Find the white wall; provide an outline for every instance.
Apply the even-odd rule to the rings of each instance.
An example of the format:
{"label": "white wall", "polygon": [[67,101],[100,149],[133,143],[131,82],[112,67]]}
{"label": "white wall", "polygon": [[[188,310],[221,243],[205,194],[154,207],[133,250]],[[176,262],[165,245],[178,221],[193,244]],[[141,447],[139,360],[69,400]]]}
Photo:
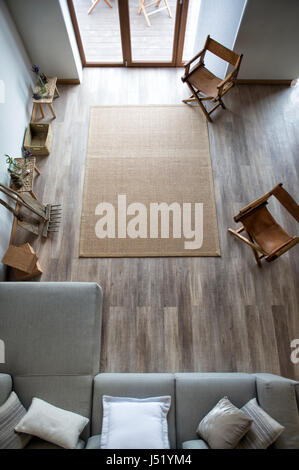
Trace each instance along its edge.
{"label": "white wall", "polygon": [[[31,63],[25,51],[17,31],[6,6],[4,0],[0,0],[0,60],[1,66],[0,71],[1,89],[5,88],[5,93],[1,93],[0,110],[0,182],[5,184],[9,183],[6,164],[4,154],[8,154],[13,157],[17,157],[21,156],[21,151],[25,129],[30,119],[30,113],[32,109],[32,103],[31,99],[32,93]],[[8,247],[12,225],[12,217],[6,209],[0,206],[0,261]],[[0,279],[3,280],[4,268],[0,262]],[[0,192],[0,198],[4,198]]]}
{"label": "white wall", "polygon": [[76,42],[67,6],[65,0],[8,0],[8,5],[32,62],[38,64],[43,72],[50,76],[57,76],[61,79],[82,79],[82,67]]}
{"label": "white wall", "polygon": [[248,79],[292,79],[299,77],[299,0],[248,0],[235,45],[236,50],[243,52],[244,56],[239,75],[239,78]]}
{"label": "white wall", "polygon": [[[230,49],[234,49],[238,53],[240,52],[239,48],[234,46],[240,23],[244,10],[246,4],[246,0],[201,0],[197,30],[197,37],[195,42],[196,46],[195,54],[200,51],[204,45],[206,38],[208,34],[214,39]],[[227,63],[208,53],[206,55],[205,61],[206,67],[219,77],[223,79],[226,74],[227,68]]]}

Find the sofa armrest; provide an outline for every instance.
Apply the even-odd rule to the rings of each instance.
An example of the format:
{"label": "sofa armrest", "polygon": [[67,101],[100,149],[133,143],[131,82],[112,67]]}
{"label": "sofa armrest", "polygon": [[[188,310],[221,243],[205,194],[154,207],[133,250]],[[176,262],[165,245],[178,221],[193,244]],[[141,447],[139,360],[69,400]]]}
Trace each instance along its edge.
{"label": "sofa armrest", "polygon": [[199,439],[194,439],[196,440],[192,440],[184,442],[182,446],[183,449],[190,450],[194,449],[195,450],[203,450],[210,449],[207,443],[203,440]]}
{"label": "sofa armrest", "polygon": [[0,407],[6,401],[10,394],[12,390],[12,379],[10,375],[6,374],[0,374]]}
{"label": "sofa armrest", "polygon": [[89,438],[86,444],[85,450],[86,449],[100,449],[101,443],[101,435],[94,435]]}
{"label": "sofa armrest", "polygon": [[255,374],[256,378],[257,396],[260,405],[267,413],[281,424],[285,429],[275,443],[275,447],[282,449],[299,449],[299,423],[298,400],[298,387],[299,383],[293,380],[270,374]]}

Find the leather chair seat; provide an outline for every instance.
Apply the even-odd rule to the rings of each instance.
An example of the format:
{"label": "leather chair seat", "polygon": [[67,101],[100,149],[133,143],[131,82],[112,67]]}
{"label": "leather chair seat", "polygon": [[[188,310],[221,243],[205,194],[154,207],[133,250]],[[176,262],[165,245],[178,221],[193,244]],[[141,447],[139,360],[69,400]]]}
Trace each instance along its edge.
{"label": "leather chair seat", "polygon": [[274,251],[275,251],[291,241],[292,237],[276,222],[265,206],[263,206],[252,212],[248,216],[242,219],[244,226],[248,232],[259,246],[269,255]]}
{"label": "leather chair seat", "polygon": [[189,77],[188,76],[188,81],[198,90],[208,96],[214,97],[215,99],[218,94],[217,86],[222,81],[203,66],[191,73]]}

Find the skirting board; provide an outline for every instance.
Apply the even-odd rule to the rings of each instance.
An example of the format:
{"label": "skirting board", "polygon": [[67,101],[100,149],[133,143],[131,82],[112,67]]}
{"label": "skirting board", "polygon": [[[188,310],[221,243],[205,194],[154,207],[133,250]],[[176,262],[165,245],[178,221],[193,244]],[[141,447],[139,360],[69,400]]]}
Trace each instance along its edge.
{"label": "skirting board", "polygon": [[281,85],[290,86],[292,82],[292,80],[287,80],[263,79],[237,79],[237,84],[252,85]]}
{"label": "skirting board", "polygon": [[58,85],[80,85],[81,83],[80,79],[58,79],[57,82]]}

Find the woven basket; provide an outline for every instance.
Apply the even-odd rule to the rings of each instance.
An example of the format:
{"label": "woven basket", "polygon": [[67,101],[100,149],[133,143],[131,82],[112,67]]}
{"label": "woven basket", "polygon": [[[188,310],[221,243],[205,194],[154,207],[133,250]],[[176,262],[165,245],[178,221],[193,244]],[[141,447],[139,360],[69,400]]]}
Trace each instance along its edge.
{"label": "woven basket", "polygon": [[47,156],[51,153],[52,139],[52,131],[50,123],[30,123],[27,128],[24,141],[24,149],[28,150],[35,156]]}

